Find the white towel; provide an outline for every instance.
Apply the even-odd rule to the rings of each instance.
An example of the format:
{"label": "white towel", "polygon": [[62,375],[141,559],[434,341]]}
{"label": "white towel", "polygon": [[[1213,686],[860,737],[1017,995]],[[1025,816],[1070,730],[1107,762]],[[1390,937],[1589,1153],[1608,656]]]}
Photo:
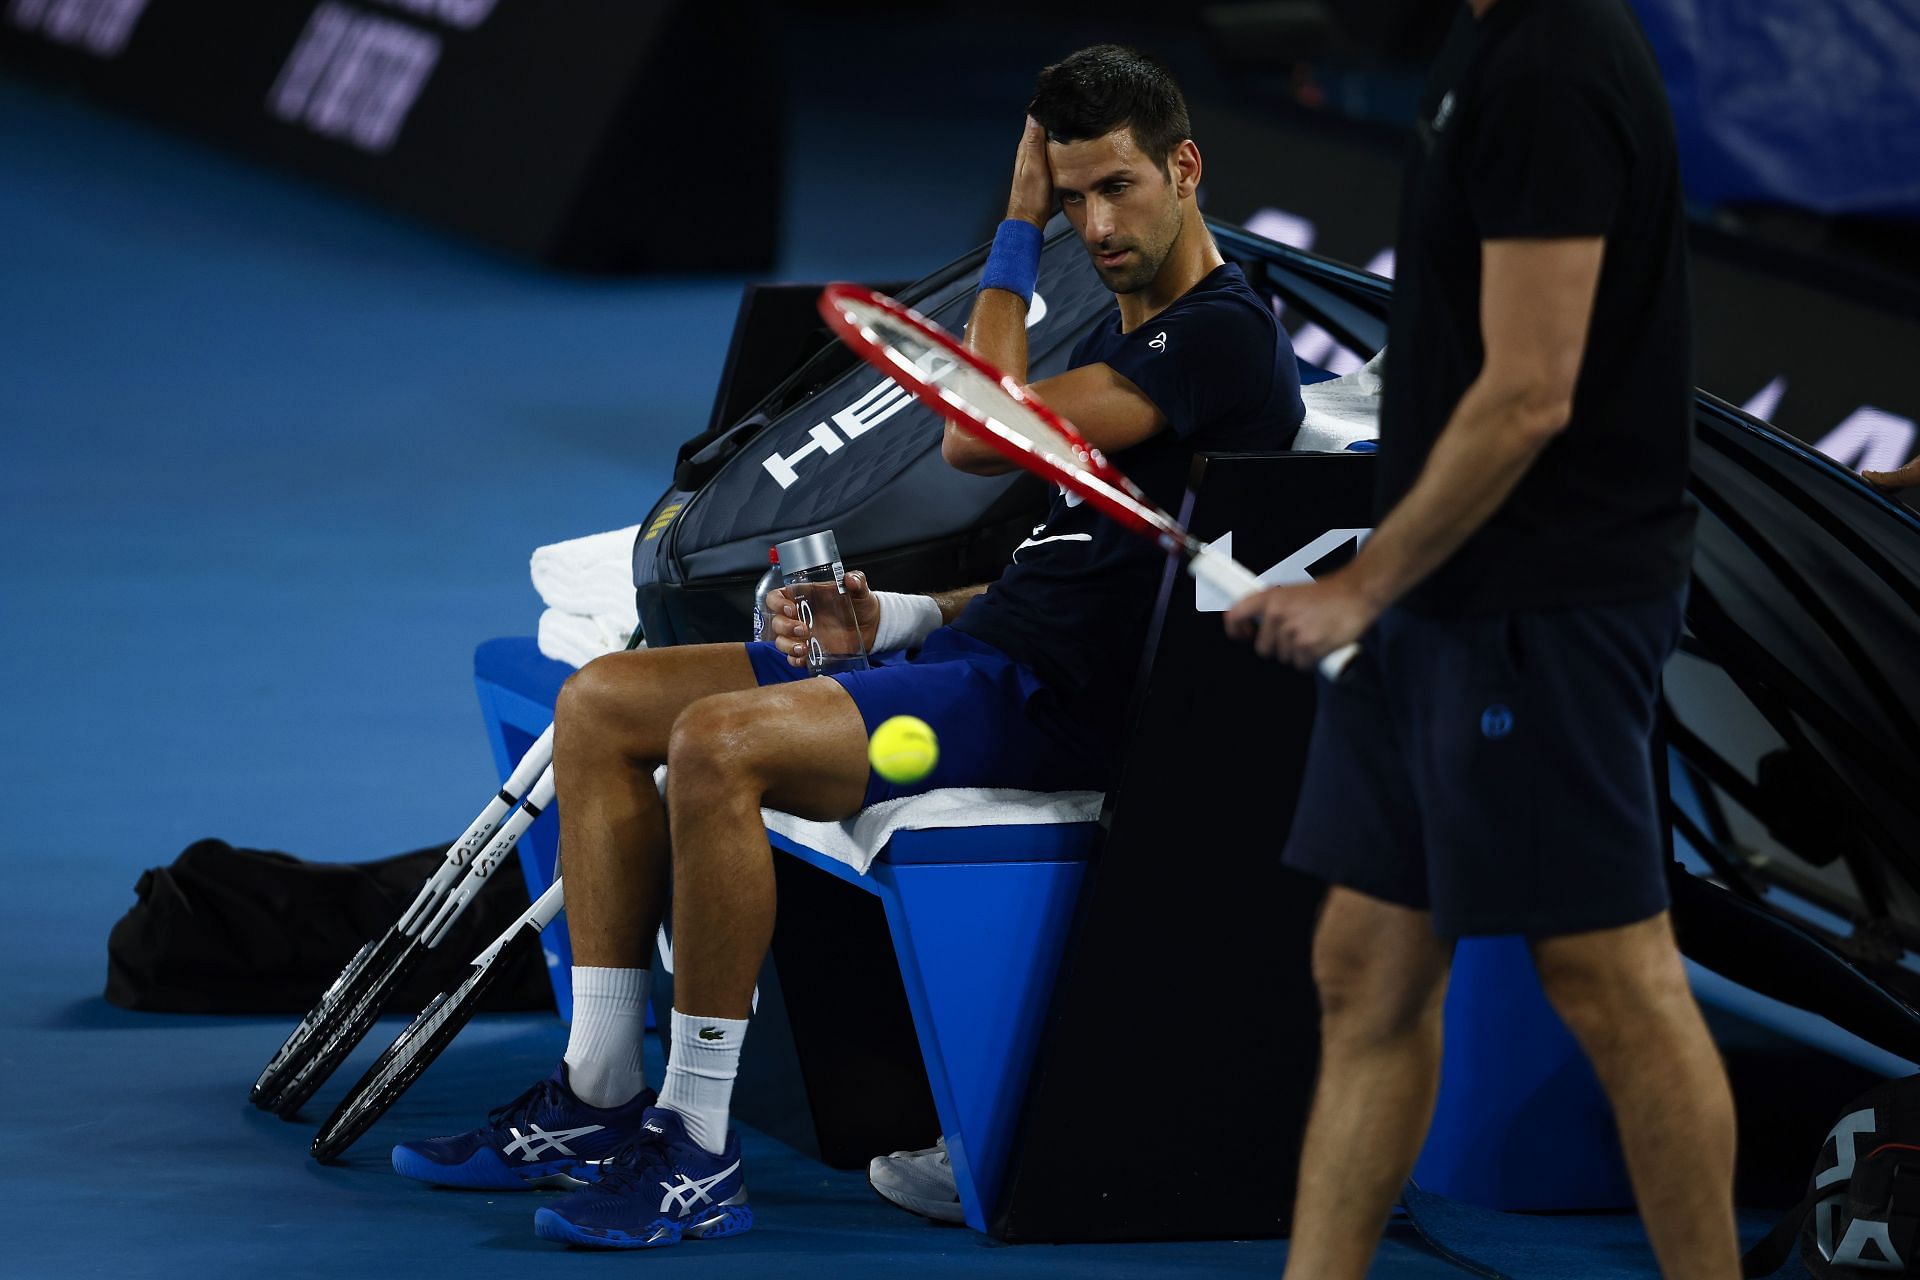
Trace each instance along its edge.
{"label": "white towel", "polygon": [[[816,822],[763,806],[762,817],[767,829],[848,865],[864,876],[877,856],[897,831],[987,826],[1041,825],[1098,821],[1105,793],[1094,791],[1042,792],[1012,789],[950,788],[880,802],[841,822]],[[663,800],[668,795],[666,766],[658,766],[652,776]]]}
{"label": "white towel", "polygon": [[628,619],[623,621],[604,615],[590,617],[549,608],[543,611],[538,622],[537,641],[540,652],[547,657],[567,663],[577,668],[604,654],[621,650],[627,646],[637,619],[630,605]]}
{"label": "white towel", "polygon": [[1008,789],[950,788],[880,802],[841,822],[811,822],[773,809],[762,809],[767,828],[847,865],[864,875],[895,832],[906,830],[1086,822],[1098,820],[1104,798],[1103,792],[1038,792]]}
{"label": "white towel", "polygon": [[541,546],[531,554],[530,568],[533,585],[546,605],[566,613],[595,617],[606,615],[616,619],[635,616],[632,582],[632,553],[639,525]]}
{"label": "white towel", "polygon": [[1384,348],[1362,367],[1340,378],[1306,385],[1300,388],[1306,414],[1292,447],[1295,452],[1340,452],[1356,441],[1377,439],[1382,379],[1386,352]]}

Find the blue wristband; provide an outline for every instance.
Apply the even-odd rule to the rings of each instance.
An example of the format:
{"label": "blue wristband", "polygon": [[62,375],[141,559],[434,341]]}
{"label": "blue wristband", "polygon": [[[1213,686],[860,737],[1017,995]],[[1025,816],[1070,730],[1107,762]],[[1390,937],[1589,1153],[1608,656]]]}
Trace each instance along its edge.
{"label": "blue wristband", "polygon": [[1043,235],[1040,228],[1023,219],[1008,218],[999,225],[979,285],[981,289],[1002,289],[1020,296],[1024,302],[1030,303],[1037,279]]}

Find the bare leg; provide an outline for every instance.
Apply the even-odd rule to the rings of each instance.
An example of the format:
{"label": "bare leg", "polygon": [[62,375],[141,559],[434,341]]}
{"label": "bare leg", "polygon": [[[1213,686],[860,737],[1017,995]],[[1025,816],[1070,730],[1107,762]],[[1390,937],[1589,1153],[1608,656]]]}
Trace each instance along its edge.
{"label": "bare leg", "polygon": [[654,937],[663,912],[668,872],[667,825],[651,772],[666,759],[674,723],[691,703],[720,692],[755,689],[755,677],[742,645],[710,645],[616,653],[598,658],[567,681],[555,707],[554,773],[561,816],[562,868],[566,884],[568,927],[577,966],[649,967]]}
{"label": "bare leg", "polygon": [[1733,1210],[1734,1114],[1725,1070],[1691,994],[1666,913],[1634,925],[1535,941],[1532,952],[1548,997],[1586,1051],[1613,1106],[1640,1211],[1666,1280],[1733,1280],[1741,1274]]}
{"label": "bare leg", "polygon": [[1293,1280],[1359,1280],[1364,1277],[1388,1215],[1419,1154],[1436,1098],[1441,1051],[1441,1014],[1452,946],[1434,935],[1430,916],[1337,887],[1331,890],[1315,934],[1313,964],[1321,1001],[1322,1054],[1317,1087],[1304,1143],[1286,1271]]}
{"label": "bare leg", "polygon": [[759,811],[762,803],[820,821],[846,818],[859,810],[868,776],[866,728],[850,696],[836,680],[812,679],[742,694],[724,694],[704,699],[687,710],[676,723],[668,760],[674,884],[675,1007],[689,1016],[747,1019],[759,970],[771,937],[776,910],[771,852]]}

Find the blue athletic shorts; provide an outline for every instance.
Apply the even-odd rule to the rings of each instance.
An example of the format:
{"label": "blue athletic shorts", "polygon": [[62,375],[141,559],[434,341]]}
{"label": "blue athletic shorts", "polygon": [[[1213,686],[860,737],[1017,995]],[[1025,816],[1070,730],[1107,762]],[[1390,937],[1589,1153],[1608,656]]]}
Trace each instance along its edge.
{"label": "blue athletic shorts", "polygon": [[[871,772],[863,804],[950,787],[1008,788],[1041,791],[1104,789],[1115,744],[1099,741],[1068,717],[1041,678],[1029,667],[982,641],[947,626],[934,631],[917,651],[874,655],[870,669],[833,675],[851,694],[870,735],[885,719],[904,714],[917,716],[932,727],[940,744],[936,768],[925,778],[913,784],[893,784]],[[746,646],[759,685],[765,686],[809,678],[804,667],[795,667],[771,643],[759,642]]]}
{"label": "blue athletic shorts", "polygon": [[1321,683],[1301,796],[1283,860],[1290,866],[1381,900],[1433,912],[1435,931],[1444,938],[1493,933],[1549,936],[1626,925],[1667,909],[1663,830],[1651,759],[1661,671],[1678,641],[1685,590],[1632,604],[1439,620],[1391,608],[1362,642],[1362,651],[1339,684]]}

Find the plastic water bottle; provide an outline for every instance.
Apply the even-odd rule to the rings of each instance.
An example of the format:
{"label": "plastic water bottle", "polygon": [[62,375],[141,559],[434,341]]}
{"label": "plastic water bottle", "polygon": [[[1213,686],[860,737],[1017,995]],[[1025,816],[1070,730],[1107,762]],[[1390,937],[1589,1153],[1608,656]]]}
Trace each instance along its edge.
{"label": "plastic water bottle", "polygon": [[796,601],[801,621],[809,627],[807,662],[810,675],[826,675],[868,668],[867,638],[861,635],[846,587],[846,577],[832,530],[825,530],[779,544],[776,550],[783,570],[782,582]]}
{"label": "plastic water bottle", "polygon": [[769,566],[756,583],[752,611],[752,639],[756,641],[766,639],[769,628],[769,621],[765,612],[765,602],[769,593],[783,585],[780,567],[778,547],[769,547]]}

